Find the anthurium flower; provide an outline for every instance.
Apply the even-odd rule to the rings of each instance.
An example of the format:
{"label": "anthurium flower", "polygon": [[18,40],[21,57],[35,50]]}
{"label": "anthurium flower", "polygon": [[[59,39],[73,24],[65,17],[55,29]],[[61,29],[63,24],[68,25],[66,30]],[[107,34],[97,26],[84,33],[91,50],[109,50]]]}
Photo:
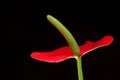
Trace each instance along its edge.
{"label": "anthurium flower", "polygon": [[[47,52],[33,52],[31,55],[31,57],[37,60],[48,62],[50,62],[54,63],[63,61],[70,58],[75,58],[75,56],[70,47],[68,46],[64,47],[62,47],[57,49],[53,51]],[[94,42],[88,41],[83,45],[80,45],[79,47],[80,51],[80,55],[78,56],[82,56],[90,52],[91,51],[101,47],[107,46],[111,44],[113,40],[113,37],[111,36],[104,36],[103,38],[98,41]]]}
{"label": "anthurium flower", "polygon": [[62,47],[52,51],[46,52],[33,52],[31,55],[31,57],[37,60],[43,61],[46,62],[57,63],[65,60],[71,58],[75,58],[77,60],[78,76],[79,80],[83,80],[82,65],[81,57],[87,53],[98,48],[110,45],[112,43],[113,39],[113,37],[108,35],[105,36],[101,39],[95,42],[89,41],[85,41],[87,42],[83,45],[78,45],[76,41],[72,35],[66,27],[60,22],[55,18],[53,16],[49,15],[47,15],[47,18],[50,23],[54,25],[54,27],[56,27],[59,32],[60,30],[60,32],[64,37],[69,45],[69,46]]}

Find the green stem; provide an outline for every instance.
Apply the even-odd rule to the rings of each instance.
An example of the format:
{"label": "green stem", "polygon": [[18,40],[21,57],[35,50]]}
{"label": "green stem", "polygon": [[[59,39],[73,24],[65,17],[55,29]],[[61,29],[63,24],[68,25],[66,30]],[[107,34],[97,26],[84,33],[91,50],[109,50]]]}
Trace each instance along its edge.
{"label": "green stem", "polygon": [[83,76],[82,67],[82,61],[80,56],[76,56],[77,64],[78,76],[78,80],[83,80]]}

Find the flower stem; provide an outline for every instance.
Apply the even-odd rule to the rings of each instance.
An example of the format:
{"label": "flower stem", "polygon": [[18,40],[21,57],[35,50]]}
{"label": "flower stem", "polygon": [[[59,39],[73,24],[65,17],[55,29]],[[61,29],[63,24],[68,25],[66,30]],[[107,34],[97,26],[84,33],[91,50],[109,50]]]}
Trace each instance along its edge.
{"label": "flower stem", "polygon": [[78,80],[83,80],[83,76],[82,67],[82,61],[80,56],[76,56],[77,64],[78,77]]}

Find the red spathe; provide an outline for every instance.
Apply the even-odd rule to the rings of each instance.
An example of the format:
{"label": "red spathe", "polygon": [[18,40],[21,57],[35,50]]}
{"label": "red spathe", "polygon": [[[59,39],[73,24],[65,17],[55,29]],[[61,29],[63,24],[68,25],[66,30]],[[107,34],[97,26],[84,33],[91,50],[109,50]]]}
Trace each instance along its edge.
{"label": "red spathe", "polygon": [[[65,60],[70,58],[74,58],[75,56],[75,54],[74,54],[69,46],[64,47],[60,48],[59,48],[53,51],[49,52],[33,52],[31,55],[31,57],[37,60],[43,61],[46,62],[57,63]],[[98,41],[94,42],[88,41],[83,45],[81,45],[79,46],[80,52],[80,56],[82,56],[89,52],[98,48],[110,45],[113,41],[113,37],[111,36],[104,36],[103,38]]]}

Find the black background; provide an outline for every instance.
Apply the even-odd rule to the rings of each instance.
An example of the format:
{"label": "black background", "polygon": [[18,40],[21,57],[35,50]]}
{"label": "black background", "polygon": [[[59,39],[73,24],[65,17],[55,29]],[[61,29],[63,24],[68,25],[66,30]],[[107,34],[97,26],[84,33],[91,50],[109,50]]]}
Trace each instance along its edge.
{"label": "black background", "polygon": [[[64,1],[49,0],[29,1],[25,1],[27,0],[21,1],[8,1],[8,10],[9,20],[8,39],[9,49],[8,47],[9,52],[10,62],[11,62],[9,66],[13,67],[9,69],[9,74],[13,74],[10,76],[17,80],[77,80],[77,73],[76,62],[74,59],[70,59],[63,62],[59,63],[56,64],[43,62],[35,60],[30,57],[30,54],[35,51],[50,51],[63,46],[66,46],[67,44],[65,40],[61,34],[47,21],[46,16],[48,14],[52,15],[61,21],[70,31],[74,36],[78,43],[80,45],[84,44],[86,40],[96,41],[106,35],[110,35],[114,37],[114,42],[109,46],[102,48],[100,48],[89,53],[82,57],[83,66],[84,80],[119,80],[119,70],[120,58],[119,60],[120,54],[120,33],[119,26],[120,28],[119,20],[120,22],[119,10],[119,6],[117,3],[109,2],[89,2],[77,1],[75,0],[66,2]],[[13,63],[14,65],[11,64]]]}

